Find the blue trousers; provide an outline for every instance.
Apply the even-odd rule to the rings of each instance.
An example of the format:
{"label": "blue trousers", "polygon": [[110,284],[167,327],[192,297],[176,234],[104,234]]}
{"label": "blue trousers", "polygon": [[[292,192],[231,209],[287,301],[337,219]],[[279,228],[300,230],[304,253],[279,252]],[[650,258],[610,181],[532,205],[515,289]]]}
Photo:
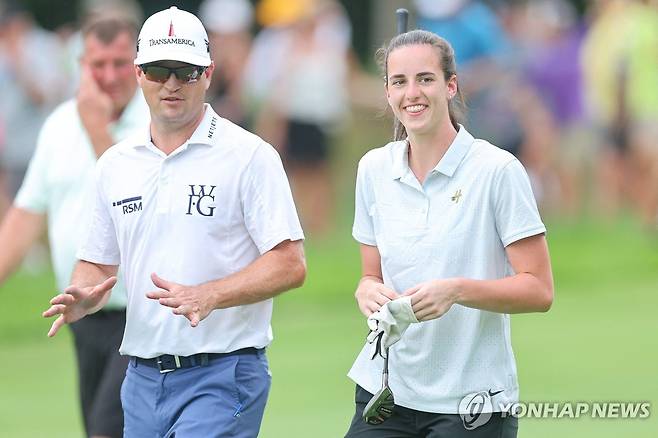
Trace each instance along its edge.
{"label": "blue trousers", "polygon": [[162,375],[158,369],[143,364],[131,358],[121,390],[121,399],[124,412],[124,438],[221,438],[253,438],[258,436],[271,381],[264,349],[256,354],[237,354],[212,359],[207,365],[179,369]]}

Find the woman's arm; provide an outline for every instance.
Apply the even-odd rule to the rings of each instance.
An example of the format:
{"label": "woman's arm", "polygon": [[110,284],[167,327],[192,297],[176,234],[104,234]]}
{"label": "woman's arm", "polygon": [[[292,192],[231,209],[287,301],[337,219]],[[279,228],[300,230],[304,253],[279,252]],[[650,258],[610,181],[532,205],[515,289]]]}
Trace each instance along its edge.
{"label": "woman's arm", "polygon": [[478,280],[463,278],[453,278],[429,281],[410,288],[403,294],[412,296],[412,306],[418,320],[428,320],[437,318],[445,314],[455,302],[464,306],[493,312],[506,313],[543,312],[550,310],[553,300],[553,280],[548,249],[544,235],[540,234],[517,241],[509,245],[506,249],[507,256],[516,275],[494,280]]}

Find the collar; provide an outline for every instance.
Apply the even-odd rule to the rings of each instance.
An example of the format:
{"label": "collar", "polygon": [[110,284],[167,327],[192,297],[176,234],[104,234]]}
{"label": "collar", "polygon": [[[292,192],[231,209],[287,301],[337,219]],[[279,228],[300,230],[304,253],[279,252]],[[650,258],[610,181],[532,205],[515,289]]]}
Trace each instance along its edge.
{"label": "collar", "polygon": [[408,139],[395,142],[392,146],[392,157],[393,161],[392,166],[392,179],[400,179],[406,172],[409,167],[408,164],[408,153],[409,143]]}
{"label": "collar", "polygon": [[[217,131],[220,119],[221,119],[215,112],[209,104],[205,102],[204,107],[204,114],[202,119],[196,129],[187,141],[181,146],[185,145],[185,148],[190,145],[200,145],[213,146],[217,137]],[[149,147],[151,144],[150,123],[140,134],[133,145],[133,147]]]}
{"label": "collar", "polygon": [[[433,169],[447,176],[452,177],[470,148],[475,139],[460,123],[457,135],[444,155]],[[394,143],[392,154],[393,152],[392,179],[399,179],[409,170],[408,155],[409,142],[408,139]]]}
{"label": "collar", "polygon": [[212,146],[216,145],[217,131],[220,118],[208,103],[204,103],[204,116],[201,122],[188,141],[188,144],[192,144]]}

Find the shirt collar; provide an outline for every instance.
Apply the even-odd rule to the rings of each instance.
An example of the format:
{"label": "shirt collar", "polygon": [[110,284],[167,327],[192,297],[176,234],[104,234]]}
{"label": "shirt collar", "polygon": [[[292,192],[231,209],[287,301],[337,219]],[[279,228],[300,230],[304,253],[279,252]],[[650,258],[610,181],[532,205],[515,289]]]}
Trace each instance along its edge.
{"label": "shirt collar", "polygon": [[444,155],[434,169],[435,170],[449,177],[452,177],[470,148],[475,138],[461,125],[459,125],[459,130],[454,140]]}
{"label": "shirt collar", "polygon": [[[208,103],[204,103],[204,114],[202,120],[186,143],[189,145],[202,145],[213,146],[215,143],[214,139],[218,136],[217,132],[220,118]],[[151,144],[150,123],[136,139],[133,147],[147,147]]]}
{"label": "shirt collar", "polygon": [[408,139],[395,142],[392,147],[392,157],[393,161],[392,168],[392,175],[393,179],[400,179],[404,175],[408,168],[408,152],[409,144]]}
{"label": "shirt collar", "polygon": [[201,122],[188,141],[190,145],[194,144],[212,146],[217,142],[214,141],[217,136],[217,131],[220,118],[208,103],[204,103],[204,116]]}
{"label": "shirt collar", "polygon": [[[452,177],[470,148],[475,138],[460,124],[457,135],[444,155],[434,168],[434,170],[447,176]],[[393,155],[392,178],[397,179],[401,178],[409,168],[408,161],[408,153],[409,143],[407,138],[406,140],[393,143]]]}

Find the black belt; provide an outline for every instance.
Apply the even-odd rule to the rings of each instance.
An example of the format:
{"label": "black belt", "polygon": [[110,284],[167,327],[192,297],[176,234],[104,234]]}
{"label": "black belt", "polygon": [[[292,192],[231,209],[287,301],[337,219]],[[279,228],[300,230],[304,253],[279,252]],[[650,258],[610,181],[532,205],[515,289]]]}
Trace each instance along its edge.
{"label": "black belt", "polygon": [[152,358],[146,359],[138,357],[134,357],[137,364],[157,368],[162,373],[170,372],[180,368],[187,368],[195,366],[205,366],[214,359],[235,355],[250,354],[257,354],[263,350],[252,347],[248,347],[226,353],[200,353],[188,356],[168,355],[163,355]]}

